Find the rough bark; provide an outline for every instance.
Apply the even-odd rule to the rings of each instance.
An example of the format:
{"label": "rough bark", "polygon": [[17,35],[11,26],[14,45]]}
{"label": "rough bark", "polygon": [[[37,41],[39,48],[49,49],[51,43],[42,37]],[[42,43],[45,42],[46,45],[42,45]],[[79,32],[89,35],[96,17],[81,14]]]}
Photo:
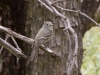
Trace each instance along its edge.
{"label": "rough bark", "polygon": [[[0,6],[3,13],[2,16],[2,20],[1,22],[3,26],[10,28],[14,31],[23,35],[27,35],[25,31],[25,29],[27,18],[27,10],[28,10],[27,8],[28,4],[27,6],[27,1],[25,0],[0,0],[1,5]],[[2,54],[3,64],[3,68],[1,72],[1,75],[25,75],[26,73],[25,63],[25,59],[21,58],[21,59],[16,58],[15,56],[10,53],[5,49],[4,48]],[[24,50],[23,52],[27,54],[26,51],[28,48],[28,44],[26,48],[25,46],[26,44],[21,41],[17,39],[16,40],[22,50]],[[14,45],[10,39],[9,38],[9,42],[12,43],[13,47]],[[3,35],[5,35],[4,32]]]}
{"label": "rough bark", "polygon": [[[60,18],[57,17],[45,8],[40,5],[40,4],[36,2],[38,1],[34,1],[32,5],[33,5],[33,13],[34,17],[33,18],[33,22],[32,20],[33,24],[31,26],[32,29],[31,30],[32,37],[33,39],[35,35],[39,29],[42,25],[44,20],[49,20],[53,22],[54,24],[54,33],[53,37],[49,43],[48,42],[48,47],[50,47],[50,48],[58,53],[60,57],[53,57],[49,54],[45,52],[44,51],[43,55],[39,55],[37,51],[37,54],[34,61],[31,64],[30,70],[31,69],[29,73],[31,74],[29,75],[37,75],[35,74],[44,75],[67,75],[68,70],[69,71],[72,73],[69,75],[80,75],[80,69],[79,71],[80,67],[81,69],[82,59],[83,52],[82,41],[81,24],[80,23],[79,16],[75,16],[75,14],[71,13],[66,13],[68,14],[64,13],[68,17],[69,17],[73,27],[76,32],[78,36],[78,41],[80,41],[79,44],[78,57],[79,55],[78,60],[79,58],[78,63],[79,68],[78,69],[74,66],[75,67],[71,69],[71,72],[70,69],[72,61],[70,60],[72,60],[74,56],[73,57],[74,47],[74,39],[72,34],[69,35],[71,35],[70,39],[72,40],[71,45],[72,46],[70,50],[70,48],[68,48],[69,44],[67,36],[66,37],[63,31],[63,23]],[[60,5],[62,5],[64,7],[71,9],[79,10],[80,8],[79,9],[80,5],[78,2],[74,1],[70,1],[72,0],[68,1],[67,1],[62,4],[61,2]]]}
{"label": "rough bark", "polygon": [[[71,33],[69,33],[71,41],[71,47],[70,47],[68,39],[65,35],[62,29],[63,29],[63,23],[60,19],[60,18],[56,16],[49,11],[39,3],[38,2],[37,0],[28,0],[31,2],[29,2],[26,0],[0,0],[0,6],[3,13],[2,16],[2,25],[3,25],[10,28],[15,31],[21,34],[29,37],[34,38],[36,34],[42,25],[44,21],[48,20],[53,22],[54,24],[54,33],[52,39],[45,45],[55,51],[61,57],[56,57],[46,52],[43,52],[43,54],[39,54],[39,52],[37,52],[35,57],[35,61],[32,62],[31,65],[26,66],[26,60],[22,58],[21,58],[17,61],[16,57],[4,49],[2,53],[2,57],[0,60],[2,61],[0,62],[1,64],[3,59],[3,68],[0,72],[1,75],[67,75],[69,71],[70,72],[72,73],[69,75],[81,75],[80,68],[81,68],[83,52],[82,39],[84,35],[85,32],[92,27],[91,22],[86,18],[84,16],[78,15],[74,13],[68,13],[63,12],[70,20],[74,29],[78,36],[78,41],[79,45],[78,50],[78,64],[79,68],[76,68],[74,64],[74,68],[70,71],[71,61],[74,56],[73,57],[74,44],[75,44],[73,36]],[[79,0],[67,0],[58,4],[66,8],[76,10],[80,10],[88,15],[93,18],[98,7],[99,7],[100,1],[94,0],[83,0],[82,5],[79,1]],[[22,52],[26,54],[25,55],[29,56],[32,50],[31,49],[29,45],[17,39],[16,39],[18,43],[22,50],[25,50]],[[4,39],[4,34],[2,33],[0,36],[3,36]],[[9,38],[9,42],[13,44]],[[29,10],[27,7],[29,3]],[[27,15],[27,11],[28,9],[28,13]],[[1,15],[1,10],[0,13]]]}

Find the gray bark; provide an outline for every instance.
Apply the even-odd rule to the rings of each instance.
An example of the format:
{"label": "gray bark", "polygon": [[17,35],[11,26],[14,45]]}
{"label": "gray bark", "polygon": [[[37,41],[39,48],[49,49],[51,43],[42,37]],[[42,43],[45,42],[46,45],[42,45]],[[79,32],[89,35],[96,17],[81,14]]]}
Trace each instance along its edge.
{"label": "gray bark", "polygon": [[[78,61],[78,65],[79,67],[77,69],[75,65],[71,68],[73,56],[74,48],[75,44],[73,36],[70,32],[66,35],[63,31],[63,23],[60,18],[53,14],[36,0],[29,0],[29,2],[25,0],[4,0],[0,0],[0,7],[4,9],[2,9],[3,14],[2,15],[2,19],[1,24],[12,29],[13,30],[25,36],[27,36],[34,39],[35,36],[38,31],[42,26],[43,22],[48,20],[53,22],[54,24],[54,30],[52,39],[47,43],[44,45],[55,51],[59,56],[53,56],[50,54],[44,51],[43,54],[39,54],[39,52],[37,52],[35,57],[35,61],[31,62],[30,66],[25,63],[28,61],[23,58],[20,58],[18,62],[15,56],[14,56],[6,50],[4,49],[2,53],[2,58],[0,58],[2,65],[1,63],[3,69],[1,70],[0,71],[0,75],[69,75],[81,75],[80,69],[81,67],[83,55],[83,51],[82,40],[83,37],[85,32],[93,26],[90,23],[92,22],[83,16],[73,13],[66,12],[60,11],[64,14],[69,18],[73,28],[75,31],[78,37],[78,44],[79,42],[78,49],[78,58],[77,56]],[[98,6],[99,8],[100,1],[97,2],[97,0],[83,0],[82,5],[80,1],[78,0],[66,0],[65,2],[57,3],[60,5],[65,8],[76,10],[80,10],[88,15],[93,18],[95,18],[95,11],[96,13]],[[17,39],[16,39],[24,54],[28,56],[31,54],[31,46]],[[67,40],[69,40],[67,35],[70,35],[71,42]],[[3,32],[0,36],[2,36],[4,39],[4,34]],[[13,44],[9,38],[9,42]],[[29,7],[28,5],[29,3]],[[3,59],[3,63],[2,61]],[[1,69],[1,65],[0,67]],[[9,7],[6,7],[7,6]]]}
{"label": "gray bark", "polygon": [[[75,14],[71,13],[65,13],[64,11],[64,14],[66,14],[67,18],[68,16],[72,24],[72,26],[76,32],[78,36],[79,40],[78,38],[79,43],[78,54],[78,64],[79,68],[76,68],[75,66],[71,68],[71,63],[73,63],[72,58],[73,60],[74,44],[75,44],[73,36],[70,32],[69,36],[70,34],[71,44],[71,48],[69,45],[68,36],[65,35],[63,31],[63,23],[60,18],[57,17],[49,11],[44,7],[43,7],[38,3],[34,2],[32,3],[33,13],[33,18],[32,20],[33,24],[31,26],[31,34],[32,36],[30,37],[34,38],[36,34],[42,25],[44,20],[49,20],[53,22],[54,24],[54,33],[53,38],[49,42],[47,46],[49,47],[57,53],[60,57],[51,57],[53,56],[45,52],[41,55],[38,54],[38,51],[34,61],[32,62],[30,66],[31,71],[30,69],[30,75],[67,75],[69,71],[70,74],[68,75],[80,75],[80,70],[82,62],[83,49],[82,44],[82,38],[81,27],[81,23],[79,17],[80,16],[75,16]],[[71,9],[79,10],[80,8],[80,2],[72,1],[67,1],[62,4],[61,2],[60,5],[62,5],[64,7],[68,7],[66,8]]]}

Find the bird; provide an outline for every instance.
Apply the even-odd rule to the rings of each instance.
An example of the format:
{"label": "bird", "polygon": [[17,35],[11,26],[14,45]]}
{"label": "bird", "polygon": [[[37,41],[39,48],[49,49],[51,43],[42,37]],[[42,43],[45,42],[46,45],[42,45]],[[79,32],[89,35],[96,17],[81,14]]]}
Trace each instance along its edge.
{"label": "bird", "polygon": [[34,46],[28,61],[29,61],[29,62],[33,60],[34,57],[36,52],[37,52],[38,49],[39,51],[39,46],[43,45],[44,44],[51,38],[53,31],[53,23],[49,21],[45,21],[43,25],[36,35],[34,40],[35,40]]}

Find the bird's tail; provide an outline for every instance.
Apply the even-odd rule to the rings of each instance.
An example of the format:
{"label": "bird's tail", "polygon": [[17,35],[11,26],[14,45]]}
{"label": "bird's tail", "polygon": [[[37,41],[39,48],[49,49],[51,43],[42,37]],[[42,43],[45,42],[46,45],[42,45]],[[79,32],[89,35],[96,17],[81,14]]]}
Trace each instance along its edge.
{"label": "bird's tail", "polygon": [[30,56],[28,60],[28,62],[32,61],[33,60],[35,55],[37,51],[37,46],[34,46],[34,47]]}

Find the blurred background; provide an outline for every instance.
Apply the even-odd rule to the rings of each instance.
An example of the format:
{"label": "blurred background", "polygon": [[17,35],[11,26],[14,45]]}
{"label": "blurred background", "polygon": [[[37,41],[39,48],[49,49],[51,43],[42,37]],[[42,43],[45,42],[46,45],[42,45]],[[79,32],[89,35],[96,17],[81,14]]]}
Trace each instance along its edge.
{"label": "blurred background", "polygon": [[83,63],[81,67],[81,69],[82,75],[100,75],[100,28],[96,27],[92,27],[89,31],[86,32],[84,37],[83,40],[83,46],[85,51],[84,52],[83,59]]}

